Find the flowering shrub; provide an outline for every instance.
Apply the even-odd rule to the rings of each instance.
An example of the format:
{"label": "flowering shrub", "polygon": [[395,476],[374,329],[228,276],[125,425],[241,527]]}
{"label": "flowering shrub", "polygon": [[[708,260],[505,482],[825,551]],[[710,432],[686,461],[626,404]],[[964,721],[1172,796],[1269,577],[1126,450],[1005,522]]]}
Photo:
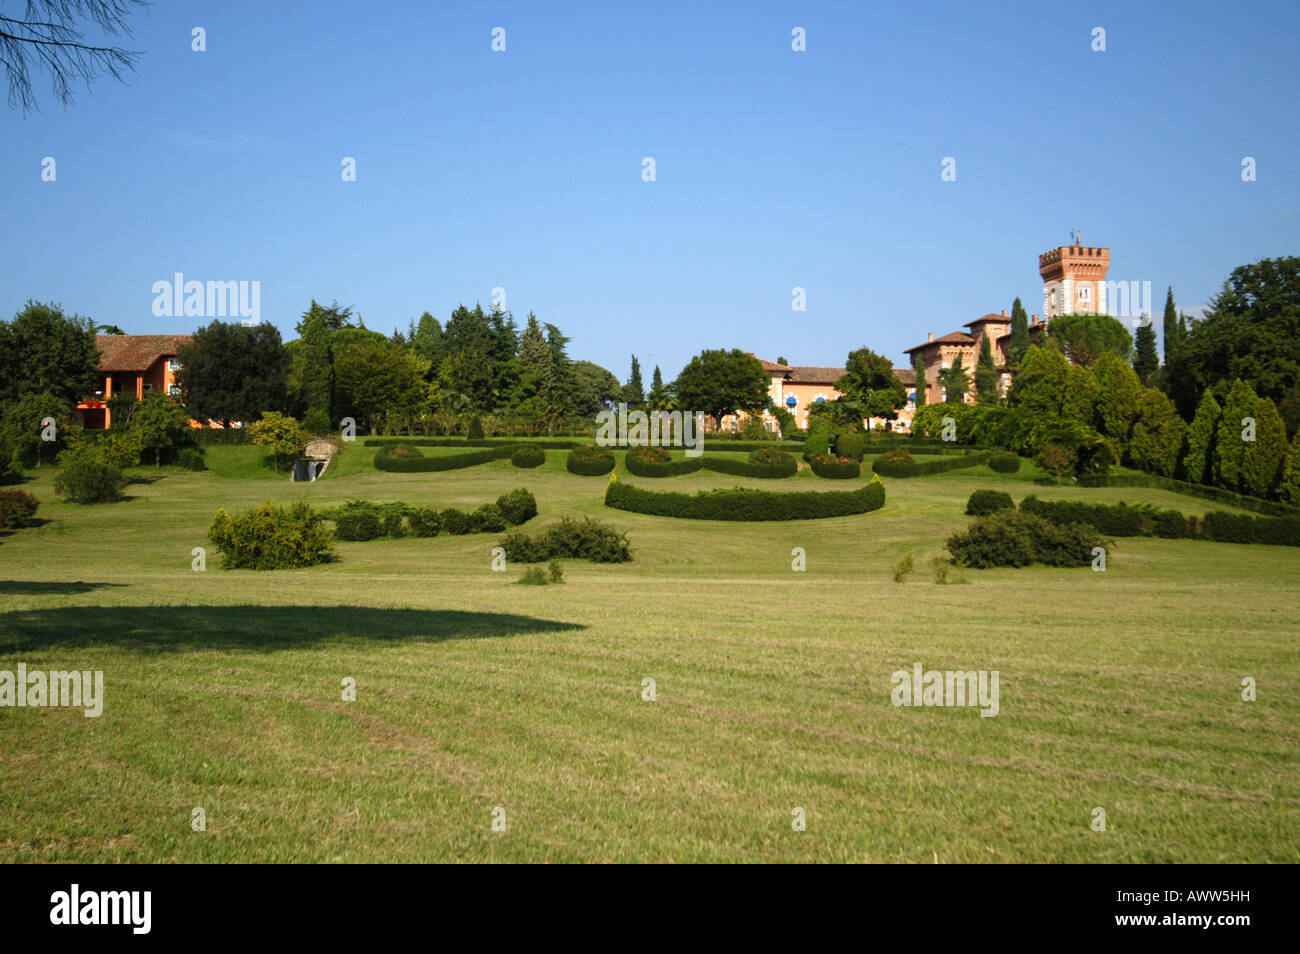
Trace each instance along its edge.
{"label": "flowering shrub", "polygon": [[834,455],[815,455],[810,459],[810,464],[813,471],[818,477],[837,479],[852,479],[860,476],[861,470],[859,462],[846,457],[838,457]]}

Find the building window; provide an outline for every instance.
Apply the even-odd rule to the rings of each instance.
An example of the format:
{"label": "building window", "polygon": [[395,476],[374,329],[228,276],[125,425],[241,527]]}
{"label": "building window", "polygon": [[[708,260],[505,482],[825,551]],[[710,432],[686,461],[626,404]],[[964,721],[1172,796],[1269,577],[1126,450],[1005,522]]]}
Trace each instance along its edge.
{"label": "building window", "polygon": [[1090,289],[1085,286],[1083,286],[1078,289],[1078,300],[1082,302],[1086,302],[1090,301]]}
{"label": "building window", "polygon": [[142,388],[143,392],[150,392],[152,389],[152,384],[148,383],[143,383]]}
{"label": "building window", "polygon": [[181,394],[181,389],[179,385],[174,383],[170,385],[169,392],[170,396],[179,397]]}
{"label": "building window", "polygon": [[182,365],[178,358],[173,357],[168,359],[167,368],[173,372],[177,372],[182,369]]}

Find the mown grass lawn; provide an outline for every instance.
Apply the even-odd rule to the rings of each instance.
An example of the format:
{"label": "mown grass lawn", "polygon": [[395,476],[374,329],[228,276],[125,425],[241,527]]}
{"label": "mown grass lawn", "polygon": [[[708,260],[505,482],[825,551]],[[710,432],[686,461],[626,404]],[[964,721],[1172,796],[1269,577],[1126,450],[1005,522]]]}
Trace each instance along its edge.
{"label": "mown grass lawn", "polygon": [[[406,475],[375,472],[372,449],[352,446],[316,485],[295,485],[260,468],[252,448],[209,448],[210,473],[166,470],[118,504],[83,507],[59,504],[46,468],[24,486],[41,498],[43,525],[0,536],[0,669],[103,669],[106,711],[96,720],[72,710],[0,708],[0,853],[14,861],[661,861],[1300,862],[1300,549],[1122,538],[1102,574],[1079,568],[964,571],[965,584],[937,586],[928,571],[974,488],[1157,504],[1196,514],[1221,506],[1155,489],[1043,487],[981,468],[886,483],[889,500],[880,512],[831,520],[754,524],[681,521],[606,510],[600,500],[607,478],[568,475],[561,450],[532,472],[499,461],[459,471]],[[214,511],[301,498],[323,506],[359,499],[469,508],[521,485],[537,494],[540,525],[564,515],[596,515],[629,532],[636,562],[615,566],[568,563],[565,585],[523,587],[489,568],[495,535],[340,544],[333,564],[269,573],[190,568]],[[917,662],[934,669],[999,670],[1001,712],[892,706],[890,675]],[[649,482],[625,474],[620,479],[677,491],[735,485],[808,490],[850,489],[857,481],[752,481],[710,472]],[[889,567],[911,551],[919,569],[907,584],[894,584]],[[1258,702],[1241,701],[1242,678],[1257,680]],[[807,572],[792,572],[792,547],[806,549]],[[191,810],[206,809],[207,831],[191,831]],[[1093,808],[1106,809],[1107,831],[1090,830]],[[357,701],[340,699],[343,678],[356,679]],[[807,831],[791,830],[793,808],[806,810]],[[491,831],[496,807],[505,808],[506,832]],[[656,701],[642,701],[644,678],[656,680]]]}

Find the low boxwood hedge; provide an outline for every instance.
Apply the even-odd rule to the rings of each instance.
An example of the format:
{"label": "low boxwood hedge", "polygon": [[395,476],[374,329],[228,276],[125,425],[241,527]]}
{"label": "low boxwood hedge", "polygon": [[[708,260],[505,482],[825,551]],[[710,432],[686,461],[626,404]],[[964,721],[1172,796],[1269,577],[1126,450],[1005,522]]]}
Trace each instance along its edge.
{"label": "low boxwood hedge", "polygon": [[364,441],[362,446],[371,447],[383,447],[398,444],[415,447],[491,447],[525,445],[550,450],[568,450],[587,442],[576,440],[525,440],[518,438],[494,438],[470,439],[462,437],[388,437],[386,438],[371,438]]}
{"label": "low boxwood hedge", "polygon": [[571,450],[566,460],[566,466],[569,472],[583,476],[601,476],[610,472],[615,467],[615,457],[608,447],[582,443]]}
{"label": "low boxwood hedge", "polygon": [[995,512],[1002,509],[1015,509],[1015,503],[1009,494],[1001,491],[991,490],[977,490],[971,493],[965,512],[967,515],[980,516]]}
{"label": "low boxwood hedge", "polygon": [[702,458],[687,458],[680,460],[674,460],[669,450],[661,446],[639,446],[629,448],[625,455],[625,465],[629,472],[637,476],[653,478],[676,476],[696,472],[704,466]]}
{"label": "low boxwood hedge", "polygon": [[611,478],[606,490],[605,505],[616,509],[645,514],[693,519],[748,521],[764,521],[827,518],[865,513],[882,508],[885,501],[885,486],[876,478],[858,490],[823,492],[776,492],[745,488],[735,488],[701,491],[694,495],[680,493],[648,491]]}
{"label": "low boxwood hedge", "polygon": [[424,457],[416,448],[406,444],[400,444],[381,448],[375,453],[374,466],[381,471],[402,473],[437,472],[458,469],[512,456],[517,445],[505,445],[457,454],[429,457]]}
{"label": "low boxwood hedge", "polygon": [[365,541],[384,538],[419,537],[432,537],[442,533],[450,535],[499,531],[525,522],[538,514],[535,498],[527,489],[521,488],[498,497],[494,503],[484,504],[469,513],[452,508],[439,512],[430,508],[414,507],[401,502],[383,503],[355,500],[321,512],[321,517],[335,521],[335,538],[347,541]]}
{"label": "low boxwood hedge", "polygon": [[1174,492],[1230,505],[1241,509],[1273,516],[1287,516],[1300,515],[1300,509],[1278,502],[1243,495],[1227,490],[1151,474],[1089,474],[1077,476],[1077,485],[1089,487],[1149,487],[1169,490]]}
{"label": "low boxwood hedge", "polygon": [[1215,511],[1207,513],[1201,522],[1197,532],[1201,538],[1217,542],[1248,543],[1288,546],[1300,546],[1300,516],[1256,517]]}
{"label": "low boxwood hedge", "polygon": [[515,467],[529,469],[539,466],[545,462],[545,454],[542,448],[529,444],[517,446],[511,455],[511,462]]}
{"label": "low boxwood hedge", "polygon": [[875,460],[872,465],[872,470],[876,473],[885,476],[901,478],[924,476],[981,465],[989,461],[992,455],[988,452],[967,453],[959,456],[946,456],[938,460],[920,461],[912,457],[907,448],[900,451],[893,451]]}
{"label": "low boxwood hedge", "polygon": [[667,449],[662,447],[639,447],[630,449],[625,456],[625,464],[629,472],[637,476],[651,478],[678,476],[705,470],[739,476],[766,479],[788,478],[798,472],[798,464],[794,457],[786,451],[769,445],[751,452],[747,460],[741,461],[730,457],[708,456],[675,460]]}

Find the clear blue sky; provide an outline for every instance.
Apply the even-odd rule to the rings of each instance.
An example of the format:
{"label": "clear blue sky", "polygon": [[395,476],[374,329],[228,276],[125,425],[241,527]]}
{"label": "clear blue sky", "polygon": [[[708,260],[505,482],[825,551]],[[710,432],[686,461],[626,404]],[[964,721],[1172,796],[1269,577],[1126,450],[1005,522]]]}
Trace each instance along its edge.
{"label": "clear blue sky", "polygon": [[[65,110],[37,78],[42,113],[0,110],[0,311],[8,318],[29,298],[49,300],[132,333],[187,332],[202,320],[153,317],[153,283],[183,271],[188,280],[260,280],[262,314],[288,337],[311,298],[354,305],[369,327],[390,332],[427,309],[443,321],[457,303],[487,302],[498,285],[520,321],[531,310],[572,336],[571,353],[626,377],[630,352],[671,377],[702,347],[735,347],[798,364],[841,365],[848,350],[866,345],[906,366],[903,349],[1022,298],[1029,312],[1042,310],[1036,256],[1081,229],[1085,243],[1111,247],[1111,279],[1152,281],[1158,314],[1167,284],[1185,309],[1204,304],[1235,265],[1300,252],[1300,6],[1293,2],[941,3],[360,3],[156,2],[122,44],[145,53],[127,86],[103,79]],[[340,181],[342,157],[356,157],[358,182]],[[791,312],[791,287],[807,288],[807,312]],[[191,27],[206,28],[208,52],[191,52]],[[1258,181],[1241,181],[1242,156],[1256,157]],[[807,29],[807,53],[790,50],[793,27]],[[57,182],[40,181],[44,156],[57,159]],[[641,181],[642,157],[656,158],[657,182]],[[944,156],[956,158],[956,182],[939,179]],[[1091,50],[1093,26],[1106,28],[1106,53]],[[506,53],[489,49],[495,26],[506,28]],[[0,12],[21,13],[22,0],[0,0]]]}

